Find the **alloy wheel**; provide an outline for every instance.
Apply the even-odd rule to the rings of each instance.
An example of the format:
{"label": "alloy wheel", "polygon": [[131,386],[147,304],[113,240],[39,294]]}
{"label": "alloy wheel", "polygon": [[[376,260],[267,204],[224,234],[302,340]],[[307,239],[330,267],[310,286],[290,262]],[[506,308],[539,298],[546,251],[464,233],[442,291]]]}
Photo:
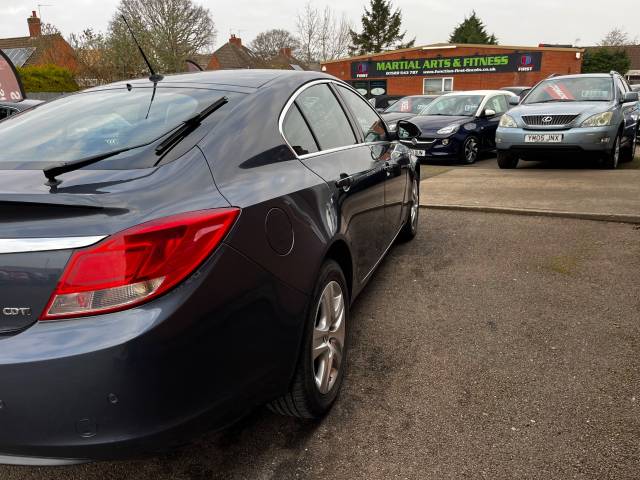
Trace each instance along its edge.
{"label": "alloy wheel", "polygon": [[410,216],[411,226],[414,231],[417,226],[418,215],[419,207],[419,189],[418,180],[416,177],[413,181],[412,190],[412,202]]}
{"label": "alloy wheel", "polygon": [[616,137],[614,145],[613,160],[613,168],[615,168],[618,166],[620,153],[620,137]]}
{"label": "alloy wheel", "polygon": [[333,387],[338,377],[342,363],[343,351],[345,339],[345,310],[344,297],[340,283],[331,280],[325,287],[320,297],[317,308],[312,343],[312,361],[316,386],[321,394],[327,394]]}
{"label": "alloy wheel", "polygon": [[478,152],[478,144],[476,140],[472,137],[467,140],[464,146],[465,150],[464,152],[467,163],[472,163],[476,160]]}

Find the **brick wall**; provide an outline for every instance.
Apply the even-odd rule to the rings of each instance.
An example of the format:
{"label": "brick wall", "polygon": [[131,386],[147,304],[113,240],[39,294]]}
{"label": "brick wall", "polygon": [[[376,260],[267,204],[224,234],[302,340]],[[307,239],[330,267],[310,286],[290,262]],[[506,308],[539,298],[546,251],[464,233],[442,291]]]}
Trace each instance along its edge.
{"label": "brick wall", "polygon": [[[536,72],[520,72],[471,74],[415,76],[379,78],[387,80],[387,95],[406,95],[423,93],[423,78],[454,77],[453,90],[496,89],[507,86],[532,85],[554,73],[561,74],[581,73],[582,58],[576,59],[576,50],[567,50],[532,48],[521,47],[517,51],[543,51],[542,57],[541,70]],[[375,60],[390,60],[428,58],[434,58],[455,56],[501,54],[512,53],[517,50],[497,47],[460,46],[454,49],[407,50],[371,57]],[[358,60],[351,59],[323,64],[326,68],[326,72],[347,81],[359,80],[351,77],[351,62],[368,59],[361,56]],[[376,80],[375,77],[367,80]]]}

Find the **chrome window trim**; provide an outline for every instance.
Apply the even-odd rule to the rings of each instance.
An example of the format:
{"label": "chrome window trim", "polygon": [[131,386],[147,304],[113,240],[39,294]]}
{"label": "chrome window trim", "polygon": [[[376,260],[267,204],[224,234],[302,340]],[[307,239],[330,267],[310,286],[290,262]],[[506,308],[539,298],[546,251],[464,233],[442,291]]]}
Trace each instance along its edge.
{"label": "chrome window trim", "polygon": [[0,254],[8,254],[62,250],[81,248],[93,245],[107,237],[105,236],[85,236],[83,237],[68,237],[46,238],[0,238]]}
{"label": "chrome window trim", "polygon": [[[313,86],[320,84],[333,84],[341,86],[351,90],[359,96],[361,95],[348,84],[336,80],[328,79],[319,79],[307,83],[298,88],[291,96],[280,113],[278,125],[280,134],[286,144],[294,155],[299,160],[303,160],[323,155],[370,145],[387,144],[391,142],[387,141],[366,142],[323,150],[302,155],[298,155],[288,141],[284,133],[284,120],[290,109],[299,95],[305,90]],[[351,123],[349,119],[345,112],[346,119]]]}

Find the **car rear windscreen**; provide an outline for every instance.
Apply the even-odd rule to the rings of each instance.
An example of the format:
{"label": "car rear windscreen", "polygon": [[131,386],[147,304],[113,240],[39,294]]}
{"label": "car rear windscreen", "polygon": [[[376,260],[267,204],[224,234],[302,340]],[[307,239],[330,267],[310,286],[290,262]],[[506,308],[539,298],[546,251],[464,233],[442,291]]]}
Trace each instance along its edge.
{"label": "car rear windscreen", "polygon": [[176,87],[150,87],[123,87],[92,91],[67,96],[42,105],[35,109],[9,118],[0,123],[0,168],[41,168],[43,163],[48,164],[72,161],[123,149],[146,145],[169,133],[189,118],[206,108],[219,98],[226,95],[230,102],[212,114],[210,118],[214,120],[222,111],[230,109],[236,98],[244,94],[217,90]]}

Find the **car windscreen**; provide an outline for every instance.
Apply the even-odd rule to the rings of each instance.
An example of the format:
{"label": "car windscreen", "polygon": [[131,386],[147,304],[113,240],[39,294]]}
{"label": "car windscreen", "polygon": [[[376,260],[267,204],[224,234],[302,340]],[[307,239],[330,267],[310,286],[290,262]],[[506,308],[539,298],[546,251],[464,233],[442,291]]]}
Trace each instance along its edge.
{"label": "car windscreen", "polygon": [[436,99],[431,103],[422,111],[421,115],[435,115],[458,116],[474,116],[476,113],[484,97],[481,95],[446,95]]}
{"label": "car windscreen", "polygon": [[[68,96],[42,105],[28,112],[8,118],[0,124],[0,168],[38,168],[45,162],[49,164],[72,161],[118,150],[147,145],[173,130],[184,121],[207,107],[218,98],[226,95],[233,104],[232,98],[243,94],[216,90],[174,87],[150,87],[124,87],[93,91]],[[220,110],[230,108],[228,104]],[[217,111],[211,117],[221,114]]]}
{"label": "car windscreen", "polygon": [[543,81],[530,91],[524,102],[526,104],[557,102],[590,101],[611,101],[613,98],[613,79],[610,77],[570,77],[566,78],[554,78]]}
{"label": "car windscreen", "polygon": [[396,102],[384,111],[384,113],[405,113],[420,114],[434,99],[430,97],[404,97]]}

